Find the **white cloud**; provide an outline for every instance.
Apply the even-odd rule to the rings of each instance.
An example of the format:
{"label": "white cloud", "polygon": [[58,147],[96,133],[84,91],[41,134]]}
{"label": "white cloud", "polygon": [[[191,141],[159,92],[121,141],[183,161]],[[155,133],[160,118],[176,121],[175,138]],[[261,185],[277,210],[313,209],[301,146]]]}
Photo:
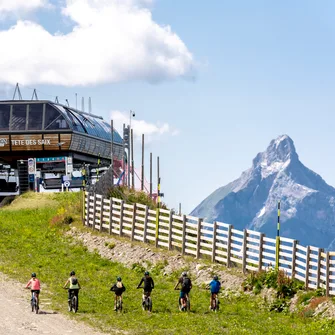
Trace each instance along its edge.
{"label": "white cloud", "polygon": [[[143,133],[145,136],[145,142],[151,141],[155,138],[161,135],[168,134],[174,136],[180,133],[177,129],[171,129],[170,124],[166,123],[161,124],[160,122],[155,123],[149,123],[143,120],[139,120],[135,118],[131,118],[131,126],[134,133],[134,137],[140,139]],[[125,112],[117,111],[111,111],[111,118],[114,122],[114,126],[119,132],[122,136],[123,128],[124,123],[127,127],[130,122],[130,118],[129,113]]]}
{"label": "white cloud", "polygon": [[[156,82],[192,75],[194,62],[193,57],[181,39],[173,32],[169,26],[161,26],[154,22],[149,7],[153,0],[66,0],[65,6],[62,10],[62,14],[72,20],[75,25],[72,31],[67,34],[51,34],[42,26],[31,21],[24,21],[20,20],[8,30],[0,31],[0,45],[6,45],[5,52],[0,52],[0,83],[43,84],[50,84],[67,86],[101,84],[131,80],[142,80],[150,82]],[[33,0],[25,0],[27,4]],[[34,0],[37,4],[41,0]]]}
{"label": "white cloud", "polygon": [[23,12],[32,11],[42,7],[44,7],[48,4],[46,0],[0,0],[0,14],[11,14],[15,12]]}

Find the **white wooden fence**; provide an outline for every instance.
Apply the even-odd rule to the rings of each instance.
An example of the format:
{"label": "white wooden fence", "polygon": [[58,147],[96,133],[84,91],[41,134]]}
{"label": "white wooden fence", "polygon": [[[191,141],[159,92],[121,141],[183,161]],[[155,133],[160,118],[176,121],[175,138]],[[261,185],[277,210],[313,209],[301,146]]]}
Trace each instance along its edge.
{"label": "white wooden fence", "polygon": [[[172,211],[163,209],[153,210],[142,204],[128,204],[118,198],[104,199],[101,195],[85,193],[84,224],[94,230],[104,231],[114,235],[127,236],[131,239],[147,243],[154,243],[156,247],[171,249],[178,249],[183,254],[192,255],[197,258],[204,257],[210,257],[211,261],[225,264],[229,267],[233,263],[241,264],[243,270],[257,271],[276,266],[276,239],[266,237],[263,233],[245,229],[242,231],[234,229],[233,225],[219,222],[208,223],[199,218],[187,215],[176,215]],[[280,237],[279,256],[279,268],[284,270],[290,276],[304,282],[306,287],[312,289],[325,288],[327,295],[335,295],[335,252],[325,252],[320,248],[309,246],[305,247],[298,244],[296,240]]]}

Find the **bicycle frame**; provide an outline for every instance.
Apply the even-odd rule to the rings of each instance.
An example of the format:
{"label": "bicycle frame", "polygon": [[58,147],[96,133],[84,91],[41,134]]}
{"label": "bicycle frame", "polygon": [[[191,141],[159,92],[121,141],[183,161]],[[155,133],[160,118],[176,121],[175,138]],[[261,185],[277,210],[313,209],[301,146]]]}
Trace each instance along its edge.
{"label": "bicycle frame", "polygon": [[35,292],[34,291],[32,295],[31,302],[32,311],[33,313],[35,309],[36,314],[38,314],[39,307],[38,294]]}

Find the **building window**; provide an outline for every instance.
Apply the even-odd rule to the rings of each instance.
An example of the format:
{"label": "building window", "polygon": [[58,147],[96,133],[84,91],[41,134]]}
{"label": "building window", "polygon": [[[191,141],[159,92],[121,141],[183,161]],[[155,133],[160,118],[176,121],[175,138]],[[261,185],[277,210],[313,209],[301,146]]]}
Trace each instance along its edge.
{"label": "building window", "polygon": [[5,130],[9,130],[10,111],[10,106],[8,105],[0,105],[0,130],[7,131]]}
{"label": "building window", "polygon": [[28,126],[28,130],[42,130],[43,109],[43,104],[33,104],[29,105],[29,115]]}
{"label": "building window", "polygon": [[23,104],[18,104],[20,105],[13,105],[12,119],[11,124],[11,130],[15,130],[17,131],[26,129],[26,123],[27,109],[27,105]]}
{"label": "building window", "polygon": [[47,104],[46,106],[45,117],[45,124],[44,129],[47,130],[70,129],[63,115],[57,110],[53,107]]}

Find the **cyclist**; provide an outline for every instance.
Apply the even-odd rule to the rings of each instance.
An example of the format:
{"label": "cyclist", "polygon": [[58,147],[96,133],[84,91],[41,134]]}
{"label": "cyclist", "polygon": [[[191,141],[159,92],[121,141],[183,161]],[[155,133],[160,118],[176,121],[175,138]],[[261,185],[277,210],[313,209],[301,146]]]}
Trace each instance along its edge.
{"label": "cyclist", "polygon": [[211,292],[210,301],[210,309],[213,309],[213,302],[216,298],[217,294],[218,294],[221,287],[221,284],[219,280],[217,275],[214,275],[213,280],[205,287],[210,288]]}
{"label": "cyclist", "polygon": [[31,288],[31,292],[32,296],[31,297],[31,302],[33,299],[34,292],[36,293],[37,307],[38,305],[39,300],[40,286],[40,282],[38,278],[37,280],[36,274],[34,271],[31,275],[31,278],[27,284],[25,288]]}
{"label": "cyclist", "polygon": [[75,271],[71,271],[70,273],[70,277],[66,282],[63,287],[66,288],[69,283],[68,292],[68,298],[69,310],[71,310],[71,297],[72,291],[77,298],[77,307],[79,304],[79,300],[78,296],[79,290],[81,287],[79,282],[75,274]]}
{"label": "cyclist", "polygon": [[141,284],[144,283],[142,301],[142,305],[146,304],[145,303],[145,299],[151,295],[151,292],[154,287],[154,282],[148,271],[145,271],[144,276],[141,280],[137,287],[138,288],[140,288]]}
{"label": "cyclist", "polygon": [[188,277],[187,272],[183,272],[176,285],[174,289],[177,289],[178,286],[181,285],[180,296],[180,300],[182,307],[182,309],[186,309],[186,300],[185,298],[186,294],[190,294],[189,293],[192,288],[192,283],[190,278]]}
{"label": "cyclist", "polygon": [[121,277],[117,277],[117,282],[112,286],[110,290],[114,292],[115,292],[115,296],[114,311],[118,310],[117,309],[117,302],[118,298],[120,299],[120,303],[122,303],[122,294],[126,289],[122,282],[122,281]]}

